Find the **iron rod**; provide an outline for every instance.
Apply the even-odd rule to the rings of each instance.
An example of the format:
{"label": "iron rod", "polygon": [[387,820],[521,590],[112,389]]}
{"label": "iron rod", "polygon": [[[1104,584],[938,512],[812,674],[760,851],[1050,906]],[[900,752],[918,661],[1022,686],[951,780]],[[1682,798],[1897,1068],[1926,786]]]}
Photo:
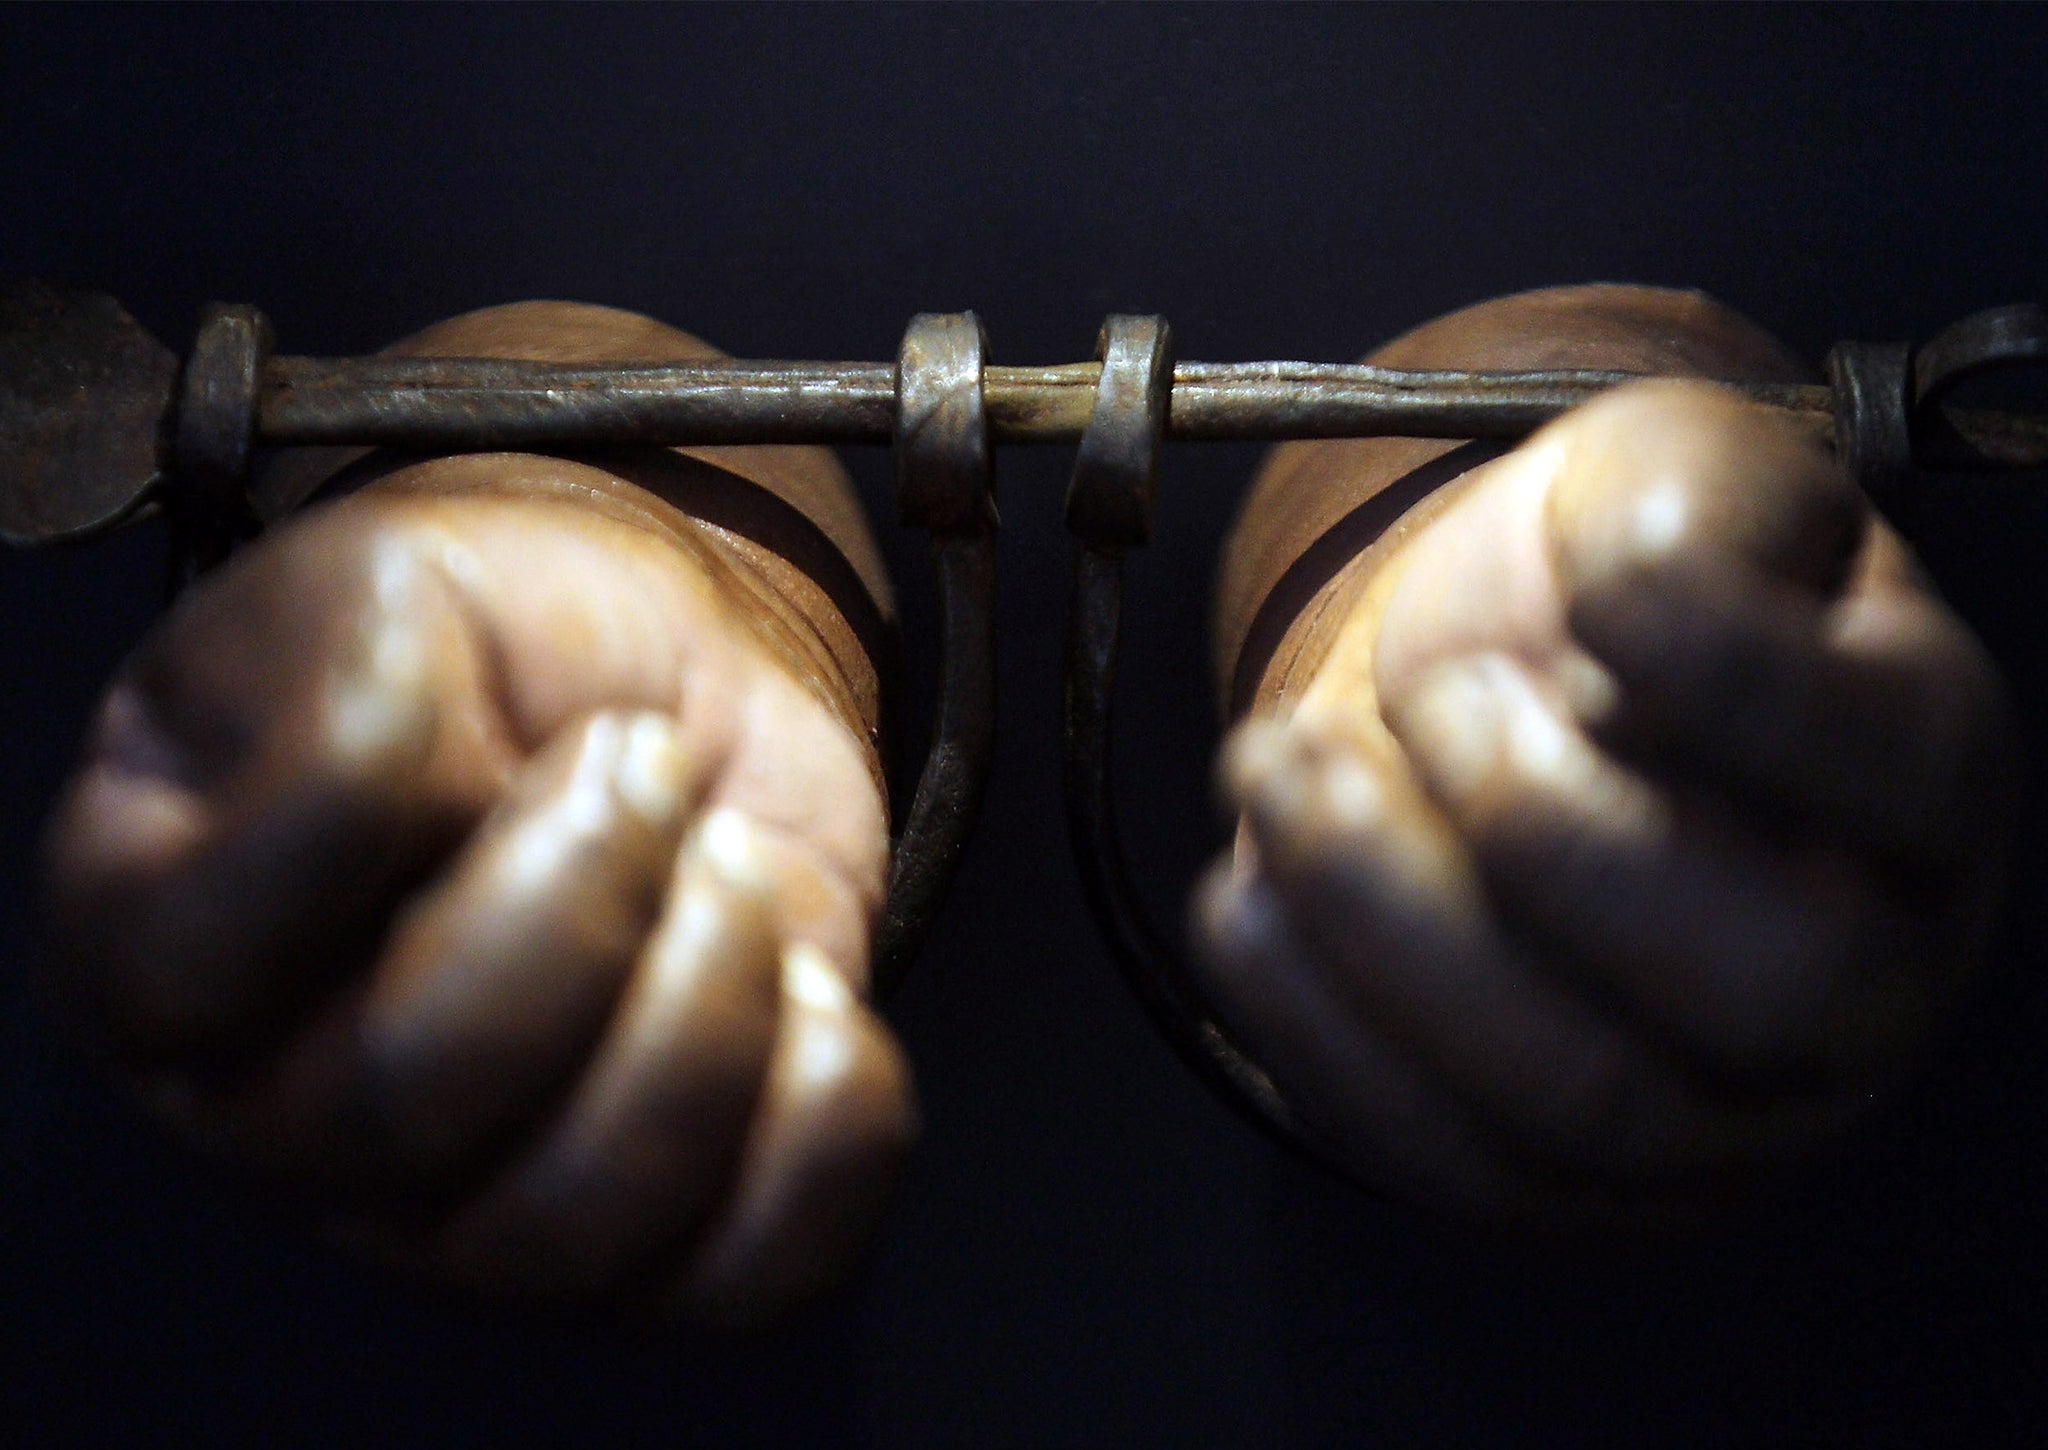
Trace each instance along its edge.
{"label": "iron rod", "polygon": [[[258,438],[267,445],[370,444],[428,450],[594,441],[689,445],[740,444],[887,444],[893,436],[896,368],[890,363],[720,361],[676,366],[590,366],[490,359],[275,357],[267,364],[258,410]],[[1517,438],[1633,374],[1593,371],[1499,373],[1395,370],[1362,365],[1267,362],[1217,364],[1193,362],[1175,366],[1167,432],[1172,440],[1242,441],[1383,436]],[[985,381],[987,415],[997,444],[1071,444],[1078,441],[1091,413],[1101,365],[1080,363],[1040,367],[990,366]],[[1942,407],[1931,408],[1917,448],[1921,465],[1937,468],[2028,467],[2048,463],[2048,418]],[[1832,393],[1820,385],[1737,384],[1750,397],[1793,413],[1823,438],[1833,438]]]}

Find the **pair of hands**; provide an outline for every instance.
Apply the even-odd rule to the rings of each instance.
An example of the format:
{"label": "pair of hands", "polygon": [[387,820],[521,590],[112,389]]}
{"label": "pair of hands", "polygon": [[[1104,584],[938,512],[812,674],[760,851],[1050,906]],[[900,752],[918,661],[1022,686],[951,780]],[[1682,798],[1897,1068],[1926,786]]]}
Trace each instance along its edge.
{"label": "pair of hands", "polygon": [[[888,841],[875,760],[841,684],[769,630],[719,533],[593,467],[500,454],[421,463],[276,532],[194,591],[122,672],[51,834],[52,917],[64,985],[125,1060],[145,1100],[200,1142],[290,1188],[323,1223],[391,1258],[503,1299],[617,1303],[728,1320],[765,1319],[833,1283],[869,1235],[915,1120],[902,1054],[860,999]],[[1968,960],[1994,882],[2007,746],[1996,675],[1829,460],[1779,422],[1703,385],[1656,384],[1617,392],[1458,483],[1364,594],[1296,709],[1235,731],[1226,774],[1246,823],[1237,854],[1204,891],[1195,932],[1219,1004],[1335,1154],[1392,1192],[1490,1222],[1624,1229],[1706,1213],[1833,1133],[1897,1076]]]}

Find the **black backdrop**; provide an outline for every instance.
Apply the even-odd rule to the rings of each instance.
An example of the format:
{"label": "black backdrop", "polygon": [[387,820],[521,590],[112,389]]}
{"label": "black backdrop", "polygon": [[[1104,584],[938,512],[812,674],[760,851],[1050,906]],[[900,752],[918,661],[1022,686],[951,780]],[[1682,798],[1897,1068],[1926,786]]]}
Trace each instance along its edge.
{"label": "black backdrop", "polygon": [[[1002,361],[1078,359],[1110,309],[1165,312],[1185,357],[1342,359],[1434,312],[1531,284],[1611,278],[1704,286],[1817,357],[1835,336],[1920,337],[1969,309],[2047,293],[2048,9],[880,8],[0,9],[0,270],[108,288],[178,347],[209,297],[259,302],[291,352],[362,351],[442,315],[504,299],[561,295],[649,310],[747,356],[887,358],[912,311],[976,307]],[[1062,851],[1053,761],[1064,454],[1004,456],[1003,750],[982,829],[942,926],[894,1013],[920,1076],[928,1130],[877,1264],[850,1301],[784,1337],[740,1350],[480,1320],[338,1263],[268,1223],[133,1123],[52,1031],[28,985],[32,843],[98,684],[154,611],[163,540],[147,529],[89,548],[0,558],[0,991],[6,1237],[0,1414],[32,1443],[543,1444],[2020,1443],[2048,1406],[2048,1183],[2039,1131],[2048,1092],[2039,855],[2024,872],[2003,968],[1920,1093],[1747,1231],[1675,1257],[1608,1267],[1527,1262],[1462,1246],[1284,1160],[1210,1103],[1149,1034],[1097,950]],[[1202,626],[1215,547],[1256,451],[1185,447],[1170,454],[1158,543],[1137,565],[1124,734],[1135,852],[1164,912],[1222,834],[1207,784],[1214,737]],[[2006,662],[2030,720],[2043,717],[2046,508],[2020,484],[1949,481],[1925,548],[1940,581]],[[916,541],[883,527],[913,641],[927,641],[932,607]],[[853,456],[869,504],[886,520],[887,458]]]}

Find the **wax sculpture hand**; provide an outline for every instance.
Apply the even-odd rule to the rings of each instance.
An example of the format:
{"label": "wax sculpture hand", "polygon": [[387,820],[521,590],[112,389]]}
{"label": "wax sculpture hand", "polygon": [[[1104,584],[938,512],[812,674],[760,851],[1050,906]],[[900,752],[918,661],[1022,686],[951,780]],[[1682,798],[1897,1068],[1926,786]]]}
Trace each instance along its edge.
{"label": "wax sculpture hand", "polygon": [[1348,608],[1332,647],[1287,709],[1254,714],[1227,743],[1226,791],[1243,815],[1237,852],[1211,876],[1197,913],[1197,936],[1218,1005],[1336,1158],[1388,1192],[1480,1223],[1569,1236],[1662,1233],[1718,1216],[1840,1133],[1896,1086],[1966,974],[1991,910],[2012,790],[2006,706],[1992,664],[1827,452],[1790,422],[1704,381],[1644,381],[1607,394],[1450,485]]}
{"label": "wax sculpture hand", "polygon": [[[142,1099],[205,1148],[261,1178],[340,1236],[493,1299],[747,1322],[772,1317],[843,1277],[870,1234],[914,1125],[907,1069],[888,1032],[861,1001],[888,850],[880,771],[858,709],[801,609],[748,574],[748,561],[670,505],[596,466],[531,455],[481,454],[420,461],[268,535],[190,591],[121,672],[51,832],[51,914],[62,988],[125,1067]],[[504,310],[454,351],[549,353],[550,327],[644,343],[645,319],[552,305]]]}

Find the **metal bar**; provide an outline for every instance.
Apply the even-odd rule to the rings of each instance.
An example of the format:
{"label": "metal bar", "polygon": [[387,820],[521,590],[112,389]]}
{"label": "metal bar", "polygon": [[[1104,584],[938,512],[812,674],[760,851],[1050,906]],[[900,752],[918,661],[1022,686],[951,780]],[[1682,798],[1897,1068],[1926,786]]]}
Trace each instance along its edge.
{"label": "metal bar", "polygon": [[[490,359],[278,358],[269,361],[258,409],[258,438],[267,445],[370,444],[428,450],[592,441],[665,444],[886,444],[894,438],[895,366],[889,363],[747,362],[608,368]],[[1514,373],[1401,371],[1363,365],[1257,362],[1179,364],[1174,370],[1166,436],[1181,441],[1242,441],[1383,436],[1516,438],[1634,374],[1583,370]],[[1091,362],[1043,367],[988,367],[985,386],[991,438],[997,444],[1070,444],[1078,441],[1090,417],[1101,364]],[[1940,406],[1928,410],[1916,440],[1916,462],[1935,469],[2021,468],[2048,465],[2048,418]],[[1826,385],[1733,385],[1759,401],[1789,411],[1825,439],[1834,435],[1833,393]]]}
{"label": "metal bar", "polygon": [[1184,963],[1143,911],[1126,866],[1115,812],[1112,751],[1114,691],[1121,620],[1122,554],[1077,544],[1069,599],[1063,684],[1063,788],[1070,845],[1086,902],[1118,969],[1141,1006],[1178,1056],[1221,1100],[1273,1140],[1342,1177],[1342,1172],[1320,1152],[1309,1132],[1263,1068],[1241,1048],[1202,997]]}

